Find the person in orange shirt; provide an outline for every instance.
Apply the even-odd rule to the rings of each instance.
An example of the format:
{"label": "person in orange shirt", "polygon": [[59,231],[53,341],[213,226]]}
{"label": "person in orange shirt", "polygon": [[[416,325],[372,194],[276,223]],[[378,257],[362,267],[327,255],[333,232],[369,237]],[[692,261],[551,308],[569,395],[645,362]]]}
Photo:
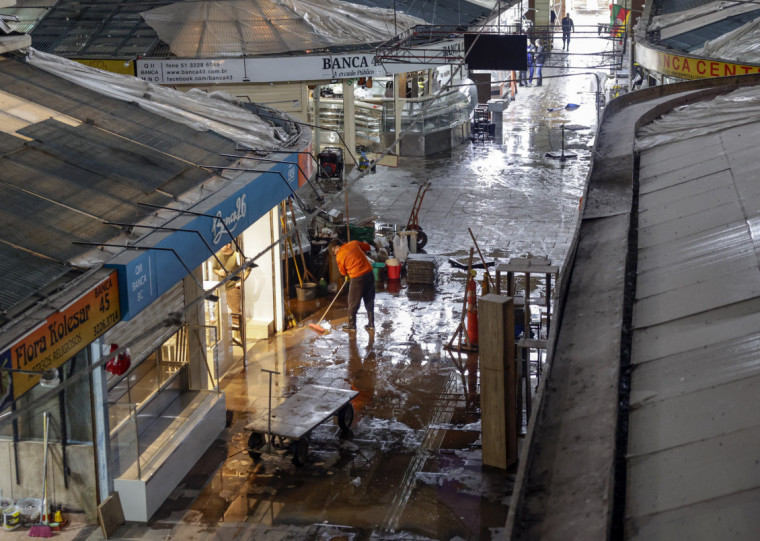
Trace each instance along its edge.
{"label": "person in orange shirt", "polygon": [[331,254],[335,256],[339,272],[350,280],[348,299],[349,322],[343,329],[351,332],[356,330],[356,317],[360,304],[363,300],[369,323],[364,327],[370,332],[374,332],[374,307],[375,289],[373,268],[365,253],[371,249],[370,244],[360,241],[350,241],[344,244],[338,239],[333,239],[330,243],[328,248]]}

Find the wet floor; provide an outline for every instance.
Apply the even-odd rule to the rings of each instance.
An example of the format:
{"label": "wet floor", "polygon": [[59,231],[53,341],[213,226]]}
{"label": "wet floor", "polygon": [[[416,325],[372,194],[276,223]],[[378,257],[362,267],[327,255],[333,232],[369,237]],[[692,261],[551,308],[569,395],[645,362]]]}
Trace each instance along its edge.
{"label": "wet floor", "polygon": [[[484,466],[481,458],[480,409],[477,353],[453,352],[445,348],[461,321],[466,271],[450,263],[450,259],[466,260],[475,237],[485,259],[505,262],[514,257],[542,257],[562,266],[575,231],[596,123],[594,76],[548,77],[569,73],[578,62],[560,52],[552,54],[542,87],[521,88],[503,115],[503,140],[467,143],[448,153],[426,158],[401,158],[397,168],[378,167],[378,172],[349,183],[349,216],[406,225],[419,185],[431,181],[418,217],[429,239],[424,251],[436,257],[437,271],[434,285],[407,284],[406,280],[377,282],[375,334],[365,332],[366,314],[359,309],[358,332],[350,334],[339,328],[347,319],[344,293],[320,324],[330,332],[322,334],[307,326],[320,318],[331,298],[290,303],[299,325],[266,341],[252,342],[247,361],[223,380],[230,424],[144,529],[133,524],[116,533],[123,539],[253,539],[455,539],[478,540],[502,538],[514,473]],[[346,433],[331,418],[313,429],[303,466],[295,466],[289,455],[265,454],[255,460],[250,456],[248,423],[268,411],[270,379],[264,369],[276,372],[271,381],[273,407],[308,384],[356,390],[354,423]],[[605,44],[579,41],[571,50],[600,50]],[[576,155],[564,161],[546,155],[564,151]],[[529,289],[543,295],[545,284],[535,280]],[[343,211],[342,193],[327,201]],[[478,284],[484,280],[484,270],[478,270]],[[585,19],[574,15],[576,26]]]}
{"label": "wet floor", "polygon": [[[503,116],[503,140],[465,144],[451,152],[425,159],[401,158],[398,168],[381,168],[349,185],[349,216],[361,220],[375,215],[378,221],[406,224],[419,185],[431,181],[418,218],[429,239],[424,252],[436,256],[437,274],[434,285],[407,284],[405,280],[377,282],[376,333],[365,332],[366,314],[360,308],[357,333],[346,333],[340,326],[347,321],[345,298],[339,298],[321,325],[329,331],[322,335],[306,325],[318,321],[331,297],[290,304],[300,326],[252,347],[247,367],[225,381],[228,407],[233,413],[231,426],[209,454],[226,453],[224,464],[200,491],[182,520],[187,524],[215,526],[234,523],[256,524],[257,538],[362,539],[498,539],[503,532],[514,474],[482,465],[477,353],[452,352],[446,348],[461,319],[466,271],[449,263],[450,258],[467,259],[474,235],[485,258],[506,262],[510,257],[542,256],[562,265],[577,223],[579,201],[587,172],[596,120],[593,76],[567,78],[545,79],[542,87],[521,88]],[[269,375],[260,369],[279,371],[271,383],[275,406],[308,383],[358,391],[352,428],[345,434],[331,418],[311,432],[306,464],[297,468],[289,456],[265,455],[255,461],[249,456],[247,423],[268,408]],[[545,155],[564,151],[575,156],[563,161]],[[331,201],[335,208],[345,210],[341,193]],[[559,74],[566,68],[546,68],[545,75]],[[539,281],[530,285],[536,295],[545,285]],[[569,61],[556,55],[557,67]]]}

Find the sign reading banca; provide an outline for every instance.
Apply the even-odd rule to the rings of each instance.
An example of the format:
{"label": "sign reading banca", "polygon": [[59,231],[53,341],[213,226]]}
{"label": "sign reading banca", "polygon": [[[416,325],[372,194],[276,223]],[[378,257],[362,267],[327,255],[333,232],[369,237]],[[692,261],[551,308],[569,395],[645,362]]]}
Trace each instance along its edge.
{"label": "sign reading banca", "polygon": [[278,82],[387,76],[389,72],[381,65],[375,63],[373,54],[357,54],[353,55],[312,56],[267,58],[203,59],[141,59],[136,62],[137,77],[156,84],[195,84],[252,82],[257,83]]}
{"label": "sign reading banca", "polygon": [[140,59],[136,61],[136,77],[157,84],[187,84],[292,82],[297,81],[348,79],[363,77],[379,77],[424,69],[451,63],[451,57],[462,53],[462,44],[460,40],[440,42],[417,50],[408,58],[402,62],[376,63],[374,54],[312,55],[285,57],[213,59]]}

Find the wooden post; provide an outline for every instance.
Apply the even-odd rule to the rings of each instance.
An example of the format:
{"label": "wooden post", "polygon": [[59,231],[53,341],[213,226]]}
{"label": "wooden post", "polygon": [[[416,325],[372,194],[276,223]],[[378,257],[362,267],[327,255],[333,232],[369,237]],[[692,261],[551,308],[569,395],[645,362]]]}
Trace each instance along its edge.
{"label": "wooden post", "polygon": [[484,464],[504,469],[517,461],[517,444],[520,427],[518,423],[516,389],[519,383],[516,373],[514,335],[514,299],[505,295],[487,294],[479,300],[478,322],[481,338],[479,345],[481,396],[482,456]]}

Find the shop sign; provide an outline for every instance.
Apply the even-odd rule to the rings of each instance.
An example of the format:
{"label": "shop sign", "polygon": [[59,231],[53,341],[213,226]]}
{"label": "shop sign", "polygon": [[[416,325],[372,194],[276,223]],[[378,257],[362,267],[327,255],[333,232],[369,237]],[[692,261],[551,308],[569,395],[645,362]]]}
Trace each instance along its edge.
{"label": "shop sign", "polygon": [[450,40],[418,48],[412,48],[406,60],[412,62],[419,59],[419,63],[395,62],[382,63],[376,61],[375,53],[363,53],[340,55],[310,55],[278,57],[215,59],[138,59],[135,63],[135,73],[138,78],[157,84],[190,84],[243,83],[296,82],[317,80],[350,79],[362,77],[380,77],[423,69],[452,63],[452,57],[462,56],[463,49],[461,40]]}
{"label": "shop sign", "polygon": [[135,72],[135,66],[134,61],[130,60],[126,61],[122,60],[90,59],[76,59],[76,61],[84,65],[110,72],[133,76]]}
{"label": "shop sign", "polygon": [[639,45],[636,49],[637,57],[637,63],[649,70],[665,75],[682,79],[695,79],[742,75],[753,73],[760,73],[760,66],[730,63],[700,58],[671,54]]}
{"label": "shop sign", "polygon": [[[113,272],[110,276],[62,310],[50,316],[40,325],[0,355],[0,367],[41,372],[57,368],[63,364],[116,324],[120,319],[120,308],[117,278],[117,273]],[[14,398],[17,399],[38,383],[41,376],[13,373]]]}
{"label": "shop sign", "polygon": [[195,269],[230,241],[230,235],[237,236],[298,189],[300,176],[298,168],[299,154],[294,153],[282,156],[282,162],[269,168],[269,172],[259,174],[234,191],[217,193],[208,200],[217,199],[217,203],[203,211],[203,215],[189,221],[182,226],[182,231],[161,234],[161,240],[149,245],[150,235],[137,254],[130,250],[114,258],[106,265],[118,269],[123,320],[130,320],[188,275],[188,269]]}
{"label": "shop sign", "polygon": [[234,83],[246,81],[245,66],[243,59],[183,59],[151,60],[136,60],[135,67],[137,77],[156,84],[201,84]]}

